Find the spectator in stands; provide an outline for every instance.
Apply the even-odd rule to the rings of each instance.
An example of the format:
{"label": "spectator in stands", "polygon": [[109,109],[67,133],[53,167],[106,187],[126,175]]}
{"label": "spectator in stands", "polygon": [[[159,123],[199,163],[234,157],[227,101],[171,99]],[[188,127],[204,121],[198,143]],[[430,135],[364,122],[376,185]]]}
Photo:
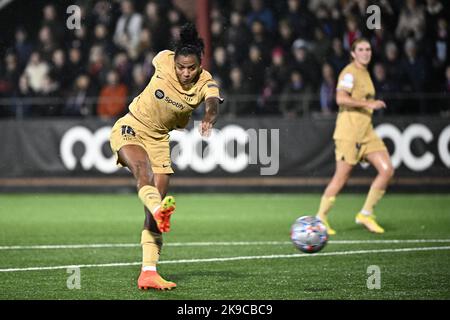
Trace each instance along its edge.
{"label": "spectator in stands", "polygon": [[164,18],[165,14],[164,10],[158,2],[152,1],[148,1],[145,7],[145,14],[143,18],[143,24],[150,32],[152,39],[152,49],[156,52],[163,50],[168,47],[168,40],[170,37],[170,27],[167,19]]}
{"label": "spectator in stands", "polygon": [[381,28],[377,29],[374,30],[373,33],[369,39],[372,49],[373,59],[376,61],[380,61],[382,58],[384,49],[387,43],[394,40],[392,36],[387,32],[386,31],[386,27],[382,24]]}
{"label": "spectator in stands", "polygon": [[18,87],[14,95],[14,103],[13,108],[11,111],[11,115],[15,116],[20,119],[33,116],[34,109],[35,109],[30,99],[31,99],[36,95],[29,85],[28,77],[24,74],[22,74],[19,79],[18,83]]}
{"label": "spectator in stands", "polygon": [[293,44],[292,49],[294,59],[293,60],[291,68],[298,70],[301,72],[302,79],[310,85],[314,89],[318,88],[319,84],[320,73],[316,71],[321,69],[320,68],[309,54],[308,48],[308,44],[301,39],[297,39]]}
{"label": "spectator in stands", "polygon": [[95,25],[94,30],[94,35],[91,43],[91,47],[94,46],[100,46],[102,47],[104,52],[109,55],[114,55],[116,52],[115,47],[111,40],[109,36],[109,32],[106,25],[101,23]]}
{"label": "spectator in stands", "polygon": [[115,44],[121,49],[127,51],[130,56],[136,56],[136,51],[139,41],[139,36],[142,26],[142,16],[134,11],[134,3],[130,0],[125,0],[121,2],[121,15],[117,22],[115,31],[113,39]]}
{"label": "spectator in stands", "polygon": [[231,63],[240,64],[245,60],[248,55],[248,49],[251,37],[250,31],[246,26],[242,14],[237,11],[232,11],[230,15],[230,27],[225,31],[226,47],[227,52],[229,56],[229,60]]}
{"label": "spectator in stands", "polygon": [[439,19],[444,19],[445,22],[449,17],[445,15],[445,9],[441,1],[437,0],[427,0],[425,9],[426,33],[427,38],[434,38]]}
{"label": "spectator in stands", "polygon": [[325,63],[322,67],[322,81],[320,87],[320,112],[325,115],[328,115],[335,111],[337,107],[335,102],[336,84],[334,69],[329,63]]}
{"label": "spectator in stands", "polygon": [[216,18],[211,21],[211,25],[210,29],[211,31],[211,46],[214,48],[220,46],[224,46],[226,45],[225,41],[224,32],[223,32],[225,28],[224,22],[222,18]]}
{"label": "spectator in stands", "polygon": [[[426,62],[422,56],[418,55],[418,50],[416,42],[413,38],[409,38],[405,43],[404,48],[405,56],[402,62],[402,71],[405,76],[406,83],[407,87],[407,91],[415,93],[421,93],[425,92],[426,85],[427,79],[427,67]],[[418,110],[423,114],[426,110],[425,100],[421,97],[418,99],[411,100],[410,105],[415,105],[416,112]],[[417,100],[419,100],[419,104],[417,107]]]}
{"label": "spectator in stands", "polygon": [[43,60],[50,61],[52,57],[53,51],[57,49],[58,45],[57,44],[54,40],[54,36],[52,31],[50,27],[44,25],[39,31],[38,38],[37,50],[39,51]]}
{"label": "spectator in stands", "polygon": [[343,4],[342,12],[345,17],[349,18],[354,19],[359,26],[361,26],[365,24],[367,20],[367,9],[369,6],[368,0],[348,0],[344,6]]}
{"label": "spectator in stands", "polygon": [[42,92],[44,79],[49,73],[49,66],[46,62],[41,59],[41,54],[37,51],[35,51],[31,54],[29,62],[24,70],[24,74],[27,76],[29,85],[32,90],[37,93]]}
{"label": "spectator in stands", "polygon": [[[445,83],[443,87],[443,92],[450,94],[450,65],[447,65],[445,73]],[[450,105],[449,108],[450,110]]]}
{"label": "spectator in stands", "polygon": [[126,112],[126,105],[127,101],[128,93],[127,87],[122,83],[120,81],[118,73],[114,70],[110,70],[107,75],[107,82],[105,86],[104,85],[100,92],[97,109],[97,114],[102,118],[117,118],[122,115]]}
{"label": "spectator in stands", "polygon": [[53,77],[46,73],[42,81],[42,89],[38,93],[39,101],[38,99],[39,105],[37,109],[36,109],[38,114],[45,117],[54,116],[60,116],[63,108],[62,100],[59,93],[60,87],[58,82]]}
{"label": "spectator in stands", "polygon": [[153,59],[155,56],[155,52],[151,51],[150,51],[145,55],[142,66],[144,74],[147,79],[150,79],[153,74],[155,69],[152,63]]}
{"label": "spectator in stands", "polygon": [[130,57],[133,63],[138,63],[139,61],[143,61],[145,58],[146,53],[150,51],[154,51],[153,44],[153,39],[154,35],[150,29],[146,27],[144,27],[141,31],[140,35],[139,36],[139,41],[138,45],[136,49],[136,56],[134,57]]}
{"label": "spectator in stands", "polygon": [[323,31],[321,27],[316,27],[314,31],[314,39],[311,50],[311,54],[315,59],[315,60],[321,64],[325,62],[328,54],[331,48],[331,43],[330,38],[327,37]]}
{"label": "spectator in stands", "polygon": [[81,52],[79,48],[69,48],[68,53],[68,76],[70,84],[74,83],[76,77],[80,74],[86,71],[87,69],[83,60]]}
{"label": "spectator in stands", "polygon": [[46,4],[43,9],[43,17],[41,25],[49,28],[52,35],[53,39],[58,45],[62,43],[64,38],[65,29],[63,24],[59,18],[54,4]]}
{"label": "spectator in stands", "polygon": [[20,72],[18,62],[18,58],[16,54],[12,52],[7,52],[4,59],[5,63],[4,71],[0,72],[0,98],[7,98],[12,96],[17,89],[17,86],[20,75]]}
{"label": "spectator in stands", "polygon": [[397,95],[400,91],[400,87],[399,82],[393,79],[388,77],[385,65],[381,63],[376,63],[373,68],[373,83],[377,94],[377,98],[386,102],[387,108],[379,110],[380,114],[393,113],[399,113],[399,100],[397,99]]}
{"label": "spectator in stands", "polygon": [[445,72],[445,81],[442,89],[443,93],[444,93],[443,98],[440,104],[441,106],[441,113],[446,116],[450,118],[450,104],[448,99],[450,99],[450,65],[447,65]]}
{"label": "spectator in stands", "polygon": [[33,51],[33,46],[29,40],[28,37],[28,32],[23,27],[19,27],[16,29],[15,36],[15,41],[14,48],[18,56],[18,61],[20,69],[24,68],[27,63],[32,51]]}
{"label": "spectator in stands", "polygon": [[93,25],[101,24],[106,26],[106,27],[109,31],[114,29],[113,28],[113,15],[111,12],[112,6],[110,2],[105,0],[101,0],[96,2],[92,10],[92,19]]}
{"label": "spectator in stands", "polygon": [[362,33],[357,19],[353,16],[349,16],[346,20],[346,30],[344,34],[343,41],[343,46],[346,51],[350,51],[351,46],[354,41],[362,36]]}
{"label": "spectator in stands", "polygon": [[272,12],[266,5],[263,0],[250,0],[251,9],[247,16],[247,23],[250,28],[255,20],[261,21],[267,31],[274,32],[276,25],[276,21],[274,16]]}
{"label": "spectator in stands", "polygon": [[400,13],[397,27],[395,31],[397,38],[403,41],[412,36],[417,42],[423,38],[425,31],[425,13],[423,5],[418,5],[416,0],[406,0],[404,5],[402,8]]}
{"label": "spectator in stands", "polygon": [[284,84],[290,75],[290,69],[288,65],[285,57],[285,53],[281,47],[277,47],[272,50],[271,61],[270,66],[266,70],[265,78],[266,86],[269,85],[270,87],[271,94],[277,96],[282,92]]}
{"label": "spectator in stands", "polygon": [[75,82],[71,91],[69,92],[63,112],[63,116],[81,116],[85,117],[94,115],[95,113],[96,97],[97,93],[91,84],[90,77],[86,74],[82,74],[77,77]]}
{"label": "spectator in stands", "polygon": [[290,54],[291,48],[293,43],[295,39],[293,30],[289,20],[285,19],[281,19],[278,25],[278,34],[277,38],[278,38],[277,42],[278,46],[282,48],[282,49],[285,53]]}
{"label": "spectator in stands", "polygon": [[273,45],[272,38],[266,31],[265,26],[261,21],[257,20],[253,20],[251,27],[251,32],[252,36],[251,43],[259,47],[260,48],[263,61],[263,63],[268,64],[270,60],[270,54]]}
{"label": "spectator in stands", "polygon": [[82,24],[81,25],[79,29],[75,29],[73,33],[73,37],[69,43],[69,47],[75,48],[79,49],[83,57],[86,57],[89,53],[92,46],[87,36],[87,29],[86,25]]}
{"label": "spectator in stands", "polygon": [[310,110],[310,103],[311,95],[312,91],[310,86],[306,83],[303,76],[301,72],[297,70],[293,70],[290,75],[290,79],[289,83],[285,88],[281,96],[280,103],[280,110],[285,118],[294,118],[299,116],[303,116],[308,114]]}
{"label": "spectator in stands", "polygon": [[71,84],[72,86],[70,72],[66,62],[66,58],[64,50],[60,49],[56,49],[52,55],[52,59],[50,65],[50,73],[51,77],[57,81],[61,90],[61,93],[64,94]]}
{"label": "spectator in stands", "polygon": [[387,77],[393,81],[400,84],[403,80],[401,63],[399,51],[398,47],[394,41],[391,41],[386,44],[384,51],[384,57],[382,61],[386,69],[387,73]]}
{"label": "spectator in stands", "polygon": [[332,41],[331,52],[327,59],[328,61],[333,67],[335,74],[338,74],[348,63],[348,58],[343,48],[342,41],[338,38],[334,38]]}
{"label": "spectator in stands", "polygon": [[101,46],[94,45],[91,48],[89,56],[88,68],[87,70],[89,75],[91,79],[96,85],[100,86],[104,81],[106,77],[106,74],[110,64]]}
{"label": "spectator in stands", "polygon": [[148,83],[149,79],[150,78],[146,76],[145,71],[142,64],[137,64],[133,66],[132,75],[132,84],[128,87],[130,88],[130,92],[128,95],[129,97],[127,105],[144,90]]}
{"label": "spectator in stands", "polygon": [[244,63],[243,68],[243,72],[247,81],[249,82],[250,93],[255,94],[260,94],[262,90],[264,83],[264,72],[266,65],[263,61],[261,50],[258,46],[251,44],[249,52],[249,59]]}
{"label": "spectator in stands", "polygon": [[221,46],[219,46],[214,49],[213,53],[213,57],[211,69],[211,73],[216,81],[220,81],[221,84],[220,87],[226,89],[229,85],[229,77],[228,79],[229,71],[229,63],[227,59],[227,56],[225,48]]}
{"label": "spectator in stands", "polygon": [[231,68],[229,77],[230,79],[230,86],[226,92],[230,99],[227,99],[224,107],[226,108],[221,108],[222,112],[228,113],[232,115],[245,116],[254,116],[256,111],[255,102],[253,97],[249,97],[249,94],[251,94],[251,90],[250,82],[246,80],[242,71],[239,67],[235,66]]}
{"label": "spectator in stands", "polygon": [[312,12],[316,12],[318,11],[320,7],[324,7],[329,10],[330,10],[336,7],[337,5],[338,0],[309,0],[308,3],[308,9]]}
{"label": "spectator in stands", "polygon": [[310,12],[305,4],[305,0],[288,0],[287,3],[288,7],[288,11],[286,15],[286,19],[290,22],[295,33],[295,38],[301,38],[309,41],[313,39],[313,32],[315,25],[314,15]]}
{"label": "spectator in stands", "polygon": [[289,66],[286,64],[283,50],[279,46],[272,51],[271,63],[270,67],[266,69],[265,82],[260,99],[258,101],[258,113],[271,114],[279,113],[278,100],[283,90],[284,84],[288,78],[290,74]]}
{"label": "spectator in stands", "polygon": [[119,52],[114,56],[113,61],[113,68],[118,74],[120,80],[128,87],[130,87],[132,82],[132,64],[129,59],[126,53],[124,52]]}
{"label": "spectator in stands", "polygon": [[175,41],[179,40],[179,33],[181,29],[181,25],[183,25],[188,21],[182,12],[176,8],[172,6],[167,11],[166,17],[169,23],[170,28],[169,29],[170,40],[169,43],[173,43],[173,41]]}

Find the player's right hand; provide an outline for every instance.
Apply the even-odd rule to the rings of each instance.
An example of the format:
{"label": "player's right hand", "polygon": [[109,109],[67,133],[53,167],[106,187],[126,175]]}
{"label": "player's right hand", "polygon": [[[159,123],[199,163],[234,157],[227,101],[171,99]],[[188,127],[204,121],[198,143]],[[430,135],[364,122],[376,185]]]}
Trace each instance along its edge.
{"label": "player's right hand", "polygon": [[384,101],[380,100],[374,100],[376,101],[371,101],[367,103],[367,106],[369,109],[376,110],[384,108],[386,108],[386,105]]}

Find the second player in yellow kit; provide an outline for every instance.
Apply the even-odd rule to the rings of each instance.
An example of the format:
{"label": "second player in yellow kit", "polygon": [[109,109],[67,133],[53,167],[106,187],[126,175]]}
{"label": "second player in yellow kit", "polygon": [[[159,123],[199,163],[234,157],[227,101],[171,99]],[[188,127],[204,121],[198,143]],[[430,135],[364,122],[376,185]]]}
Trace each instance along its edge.
{"label": "second player in yellow kit", "polygon": [[352,46],[351,55],[353,61],[342,70],[338,80],[336,100],[339,107],[339,111],[336,122],[336,126],[333,137],[335,142],[336,170],[322,197],[317,216],[327,225],[329,234],[334,235],[336,231],[332,229],[328,221],[327,215],[334,203],[336,197],[348,180],[354,166],[362,161],[367,161],[375,167],[378,173],[372,184],[363,207],[355,218],[356,223],[364,225],[370,231],[376,233],[383,233],[384,229],[375,221],[374,207],[383,196],[390,180],[394,173],[389,154],[382,140],[377,136],[372,124],[372,111],[387,107],[383,101],[375,99],[375,90],[368,69],[372,54],[370,43],[365,39],[357,39]]}
{"label": "second player in yellow kit", "polygon": [[174,51],[165,50],[157,54],[153,61],[155,72],[150,82],[143,92],[133,100],[129,107],[129,113],[117,121],[113,127],[110,139],[111,147],[117,158],[118,165],[128,167],[136,179],[138,195],[144,205],[145,215],[144,228],[141,235],[141,242],[143,253],[142,269],[138,281],[138,288],[143,289],[153,288],[164,290],[176,287],[175,283],[163,279],[156,270],[163,242],[162,233],[170,231],[170,218],[175,209],[175,199],[171,196],[167,196],[169,177],[173,172],[170,159],[169,134],[171,130],[184,128],[188,124],[193,110],[205,101],[205,114],[200,126],[200,135],[208,136],[217,118],[218,112],[218,105],[221,101],[218,86],[209,73],[201,68],[201,59],[204,47],[203,40],[199,38],[194,25],[189,23],[182,27],[179,40]]}

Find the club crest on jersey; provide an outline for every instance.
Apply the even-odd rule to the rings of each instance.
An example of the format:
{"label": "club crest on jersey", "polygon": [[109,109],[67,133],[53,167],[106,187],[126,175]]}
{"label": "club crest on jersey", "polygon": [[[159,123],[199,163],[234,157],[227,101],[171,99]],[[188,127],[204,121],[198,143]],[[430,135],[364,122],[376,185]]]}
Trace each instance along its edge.
{"label": "club crest on jersey", "polygon": [[158,89],[155,91],[155,96],[159,99],[163,99],[165,96],[164,92],[162,90]]}

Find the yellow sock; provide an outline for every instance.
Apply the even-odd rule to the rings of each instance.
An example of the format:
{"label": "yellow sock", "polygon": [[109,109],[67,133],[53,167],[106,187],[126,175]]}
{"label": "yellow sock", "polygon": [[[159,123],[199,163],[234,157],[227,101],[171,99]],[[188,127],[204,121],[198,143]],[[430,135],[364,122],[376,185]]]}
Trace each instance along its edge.
{"label": "yellow sock", "polygon": [[154,213],[155,209],[160,205],[161,201],[161,196],[157,188],[149,185],[145,185],[139,190],[138,195],[144,205],[153,213]]}
{"label": "yellow sock", "polygon": [[153,267],[156,272],[156,264],[158,263],[163,240],[161,234],[152,232],[148,230],[144,229],[141,235],[141,242],[143,253],[142,266],[143,268],[147,267]]}
{"label": "yellow sock", "polygon": [[318,213],[317,212],[317,216],[321,217],[325,217],[334,204],[336,199],[336,197],[330,197],[322,196]]}
{"label": "yellow sock", "polygon": [[375,206],[378,202],[383,196],[385,192],[385,190],[379,190],[374,188],[370,188],[369,192],[362,210],[361,213],[368,215],[372,214]]}

